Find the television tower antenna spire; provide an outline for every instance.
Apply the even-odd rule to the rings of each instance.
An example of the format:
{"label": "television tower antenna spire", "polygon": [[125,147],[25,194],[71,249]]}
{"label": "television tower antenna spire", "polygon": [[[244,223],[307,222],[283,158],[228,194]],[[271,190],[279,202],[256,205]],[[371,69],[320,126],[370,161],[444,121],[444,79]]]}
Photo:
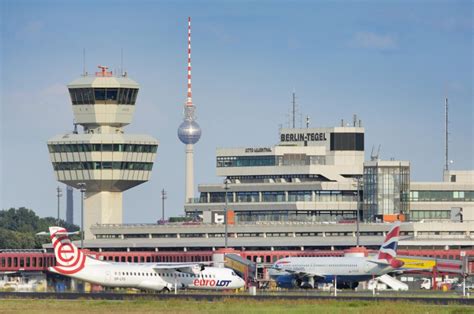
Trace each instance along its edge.
{"label": "television tower antenna spire", "polygon": [[187,76],[187,100],[186,105],[189,106],[193,106],[192,99],[192,84],[191,75],[192,77],[191,70],[191,21],[191,17],[188,17],[188,55]]}
{"label": "television tower antenna spire", "polygon": [[446,96],[445,101],[445,165],[444,170],[446,173],[449,169],[449,133],[448,106],[448,99]]}

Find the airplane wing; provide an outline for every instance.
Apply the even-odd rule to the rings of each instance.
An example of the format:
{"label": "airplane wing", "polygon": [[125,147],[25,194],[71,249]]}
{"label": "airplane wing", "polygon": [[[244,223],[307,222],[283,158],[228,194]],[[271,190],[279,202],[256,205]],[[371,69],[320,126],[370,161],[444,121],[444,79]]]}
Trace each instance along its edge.
{"label": "airplane wing", "polygon": [[283,269],[285,270],[279,269],[293,275],[301,278],[308,277],[315,277],[323,279],[325,278],[325,276],[320,274],[310,272],[300,271],[295,271],[288,269]]}
{"label": "airplane wing", "polygon": [[212,263],[213,262],[200,262],[196,263],[160,263],[156,264],[152,267],[154,271],[167,270],[173,270],[185,273],[196,274],[197,274],[203,270],[204,270],[205,266],[206,266]]}

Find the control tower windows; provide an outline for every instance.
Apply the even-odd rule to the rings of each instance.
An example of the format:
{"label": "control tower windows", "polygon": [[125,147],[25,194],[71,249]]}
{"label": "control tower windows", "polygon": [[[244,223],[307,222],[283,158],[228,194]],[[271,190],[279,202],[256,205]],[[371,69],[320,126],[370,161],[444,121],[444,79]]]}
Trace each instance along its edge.
{"label": "control tower windows", "polygon": [[115,102],[117,101],[117,97],[118,89],[107,89],[106,92],[106,100],[107,102],[112,101],[110,102]]}
{"label": "control tower windows", "polygon": [[105,151],[109,151],[107,152],[113,151],[113,144],[102,144],[102,149],[100,150]]}
{"label": "control tower windows", "polygon": [[95,144],[62,144],[48,145],[49,151],[51,153],[56,153],[79,152],[98,152],[102,151],[125,152],[134,152],[153,153],[157,153],[157,145],[126,144],[102,144],[99,143]]}
{"label": "control tower windows", "polygon": [[136,100],[138,93],[138,89],[131,89],[125,88],[127,89],[119,89],[118,94],[118,103],[120,104],[124,104],[135,105]]}
{"label": "control tower windows", "polygon": [[62,170],[104,170],[108,169],[121,170],[128,170],[151,171],[152,169],[153,163],[127,162],[116,162],[104,161],[102,162],[63,162],[53,163],[53,167],[55,171]]}
{"label": "control tower windows", "polygon": [[94,89],[95,101],[95,103],[101,102],[106,100],[106,89]]}
{"label": "control tower windows", "polygon": [[69,89],[69,91],[73,105],[82,105],[105,104],[134,105],[138,94],[138,89],[124,88],[76,88],[72,89]]}

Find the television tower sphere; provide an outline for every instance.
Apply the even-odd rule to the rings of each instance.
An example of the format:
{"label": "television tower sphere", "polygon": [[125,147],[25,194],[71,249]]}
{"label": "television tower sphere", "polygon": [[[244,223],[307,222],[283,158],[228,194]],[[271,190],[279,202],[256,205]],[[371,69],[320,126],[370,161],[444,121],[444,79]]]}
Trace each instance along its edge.
{"label": "television tower sphere", "polygon": [[186,119],[181,124],[178,129],[178,136],[181,141],[185,144],[194,144],[198,142],[201,136],[202,131],[201,130],[200,126],[194,120],[190,120]]}

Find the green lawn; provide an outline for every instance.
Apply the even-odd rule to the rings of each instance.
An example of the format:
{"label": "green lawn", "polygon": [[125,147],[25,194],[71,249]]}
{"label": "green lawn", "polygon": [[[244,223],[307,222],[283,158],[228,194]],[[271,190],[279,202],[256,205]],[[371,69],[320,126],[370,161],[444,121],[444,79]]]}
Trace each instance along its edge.
{"label": "green lawn", "polygon": [[144,300],[122,301],[87,300],[0,300],[0,313],[59,313],[63,314],[76,313],[169,313],[224,313],[228,314],[237,313],[319,313],[361,313],[365,314],[376,313],[407,313],[411,314],[420,313],[474,313],[474,307],[455,305],[444,306],[438,305],[430,305],[408,302],[379,302],[357,301],[310,301],[300,300],[290,301],[284,300],[266,301],[226,299],[221,301],[199,301],[184,299],[174,300]]}

